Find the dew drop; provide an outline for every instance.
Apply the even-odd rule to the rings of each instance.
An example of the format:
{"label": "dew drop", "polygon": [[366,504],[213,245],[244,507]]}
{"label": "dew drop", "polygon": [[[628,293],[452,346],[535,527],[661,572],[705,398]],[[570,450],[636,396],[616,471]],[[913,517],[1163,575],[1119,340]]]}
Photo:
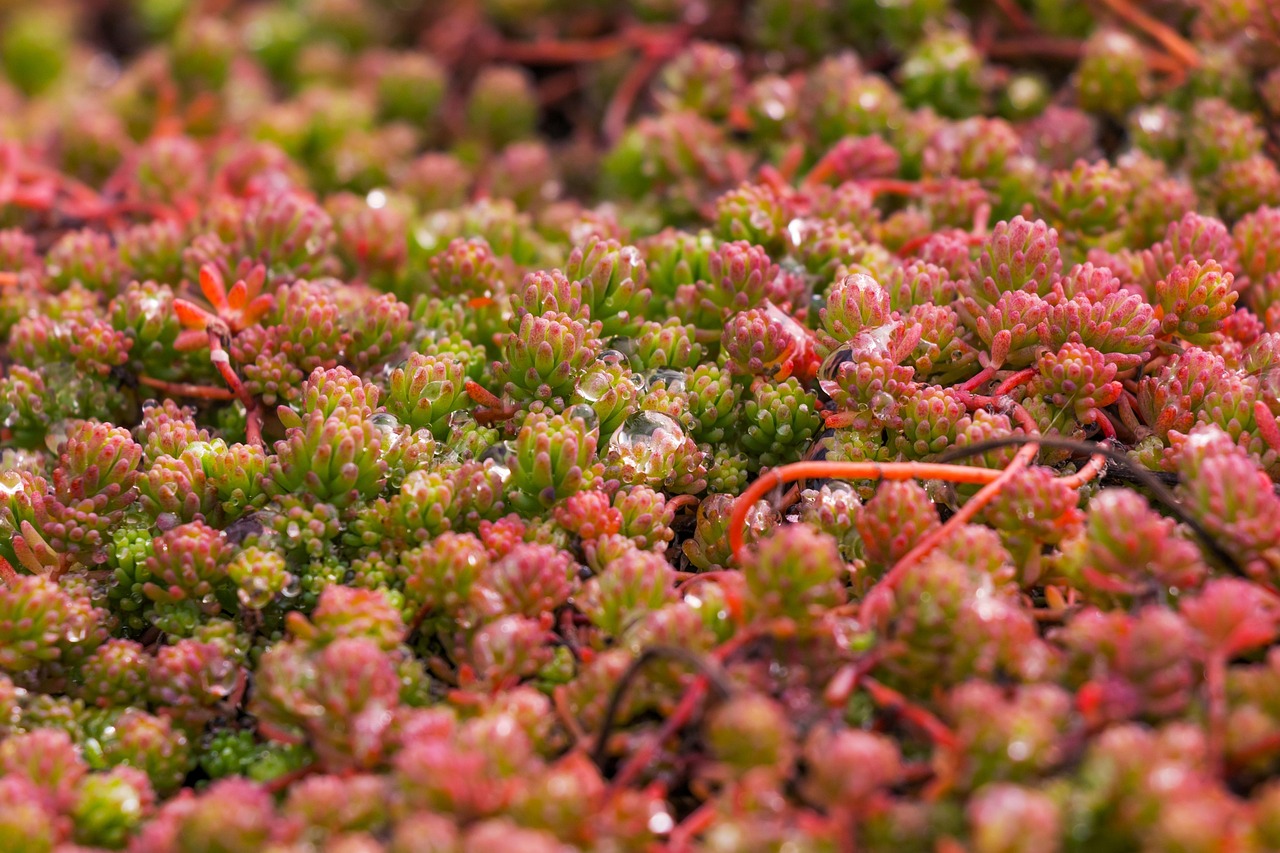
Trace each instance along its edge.
{"label": "dew drop", "polygon": [[20,474],[16,471],[11,470],[0,473],[0,496],[7,497],[24,492],[24,481]]}
{"label": "dew drop", "polygon": [[577,418],[582,420],[586,426],[588,430],[597,428],[599,424],[599,416],[593,407],[587,404],[583,403],[574,406],[569,409],[568,414],[570,419]]}
{"label": "dew drop", "polygon": [[627,418],[622,425],[609,439],[609,452],[617,455],[620,461],[647,476],[659,475],[668,461],[668,456],[683,444],[685,436],[677,422],[669,416],[656,412],[640,411]]}
{"label": "dew drop", "polygon": [[667,391],[678,393],[684,391],[686,387],[686,377],[683,371],[670,368],[657,368],[647,372],[643,376],[645,383],[644,390],[653,390],[660,382]]}
{"label": "dew drop", "polygon": [[514,449],[511,442],[503,441],[490,446],[481,453],[478,460],[483,464],[488,464],[489,469],[497,474],[500,480],[504,485],[509,479],[511,474],[510,461],[514,454]]}
{"label": "dew drop", "polygon": [[594,370],[583,373],[578,382],[576,392],[580,398],[589,403],[599,402],[612,389],[612,380],[607,372],[600,370]]}
{"label": "dew drop", "polygon": [[393,415],[385,412],[370,415],[369,422],[378,433],[381,439],[383,454],[392,450],[398,445],[401,437],[399,420]]}

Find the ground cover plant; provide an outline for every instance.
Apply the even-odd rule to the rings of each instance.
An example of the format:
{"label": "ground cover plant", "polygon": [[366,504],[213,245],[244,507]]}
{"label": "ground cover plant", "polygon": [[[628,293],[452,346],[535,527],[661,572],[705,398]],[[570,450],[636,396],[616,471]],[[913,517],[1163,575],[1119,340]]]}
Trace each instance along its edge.
{"label": "ground cover plant", "polygon": [[1273,0],[705,0],[478,0],[143,0],[72,3],[0,3],[0,851],[153,853],[543,851],[1266,851],[1280,843],[1280,167],[1280,5]]}

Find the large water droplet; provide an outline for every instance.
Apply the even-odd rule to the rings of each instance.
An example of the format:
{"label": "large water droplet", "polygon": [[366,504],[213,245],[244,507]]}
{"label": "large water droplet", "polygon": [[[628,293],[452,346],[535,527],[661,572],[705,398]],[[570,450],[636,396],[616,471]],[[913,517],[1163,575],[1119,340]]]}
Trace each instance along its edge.
{"label": "large water droplet", "polygon": [[645,390],[653,390],[657,384],[661,383],[666,390],[677,393],[684,391],[686,387],[686,377],[683,371],[670,368],[657,368],[644,373],[645,385]]}
{"label": "large water droplet", "polygon": [[668,455],[680,447],[685,439],[683,431],[675,420],[664,414],[647,411],[631,414],[609,440],[609,451],[617,455],[622,462],[647,476],[654,476],[662,473],[662,467],[668,463]]}
{"label": "large water droplet", "polygon": [[818,373],[818,383],[820,388],[828,397],[835,397],[841,390],[837,380],[842,366],[854,362],[853,347],[847,342],[831,352],[820,365]]}
{"label": "large water droplet", "polygon": [[595,403],[602,399],[613,387],[612,377],[606,372],[602,370],[592,370],[583,374],[579,379],[576,390],[579,397],[589,403]]}
{"label": "large water droplet", "polygon": [[383,454],[395,449],[401,439],[400,422],[394,415],[386,412],[381,412],[370,415],[369,422],[378,433],[381,440]]}
{"label": "large water droplet", "polygon": [[870,403],[870,407],[873,414],[877,419],[884,420],[891,415],[895,405],[895,400],[893,396],[886,392],[881,392],[872,396]]}
{"label": "large water droplet", "polygon": [[605,349],[599,353],[596,360],[602,364],[613,365],[627,363],[627,357],[621,352],[614,349]]}
{"label": "large water droplet", "polygon": [[216,662],[202,671],[201,678],[202,686],[206,693],[216,698],[221,699],[227,697],[234,689],[238,680],[238,674],[237,669],[231,661],[223,660]]}
{"label": "large water droplet", "polygon": [[599,416],[593,407],[587,404],[583,403],[575,405],[568,410],[568,416],[570,419],[577,418],[582,420],[586,426],[588,430],[596,428],[599,424]]}
{"label": "large water droplet", "polygon": [[618,336],[611,339],[608,343],[609,348],[606,352],[612,351],[620,354],[634,370],[643,366],[639,360],[637,344],[633,338],[622,336]]}
{"label": "large water droplet", "polygon": [[0,474],[0,496],[7,497],[24,492],[24,481],[20,474],[16,471],[6,471]]}
{"label": "large water droplet", "polygon": [[480,454],[479,461],[483,464],[487,464],[490,470],[496,473],[504,485],[509,479],[511,474],[510,461],[514,454],[514,448],[510,442],[506,441],[491,445]]}
{"label": "large water droplet", "polygon": [[45,445],[50,452],[59,453],[61,447],[65,442],[70,431],[71,426],[68,420],[61,420],[51,425],[45,437]]}

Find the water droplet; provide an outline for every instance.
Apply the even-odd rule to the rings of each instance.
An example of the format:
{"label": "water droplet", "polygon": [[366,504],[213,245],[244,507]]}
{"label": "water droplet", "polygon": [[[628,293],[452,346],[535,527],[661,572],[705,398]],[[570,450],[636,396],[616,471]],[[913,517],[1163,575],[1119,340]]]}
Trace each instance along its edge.
{"label": "water droplet", "polygon": [[787,231],[793,246],[799,247],[803,241],[805,235],[806,227],[805,220],[798,218],[794,218],[787,224]]}
{"label": "water droplet", "polygon": [[667,391],[678,393],[684,391],[686,387],[686,377],[683,371],[670,368],[657,368],[644,373],[645,385],[645,390],[653,390],[660,382]]}
{"label": "water droplet", "polygon": [[671,832],[675,826],[674,820],[668,812],[664,811],[656,811],[650,817],[647,825],[649,830],[656,835],[665,835]]}
{"label": "water droplet", "polygon": [[285,534],[287,538],[293,541],[297,541],[301,535],[301,526],[295,521],[289,521],[286,526]]}
{"label": "water droplet", "polygon": [[202,460],[216,451],[211,443],[206,441],[197,441],[189,444],[183,451],[183,455],[191,455],[197,460]]}
{"label": "water droplet", "polygon": [[668,456],[685,442],[684,433],[676,421],[669,416],[656,412],[643,411],[630,415],[609,440],[609,453],[617,455],[620,461],[647,476],[659,475],[668,463]]}
{"label": "water droplet", "polygon": [[281,590],[280,595],[287,599],[292,599],[298,597],[302,591],[302,585],[300,580],[296,575],[290,574],[289,579]]}
{"label": "water droplet", "polygon": [[483,464],[488,464],[489,469],[497,474],[500,480],[504,485],[509,479],[511,474],[510,465],[510,460],[514,455],[514,448],[511,442],[505,441],[491,445],[482,452],[478,460]]}
{"label": "water droplet", "polygon": [[862,330],[851,341],[852,347],[868,354],[881,355],[890,355],[890,342],[894,334],[902,324],[897,321]]}
{"label": "water droplet", "polygon": [[637,344],[633,338],[622,336],[618,336],[609,340],[607,344],[609,350],[614,351],[622,355],[633,369],[638,369],[644,366],[639,361]]}
{"label": "water droplet", "polygon": [[83,641],[87,635],[87,631],[83,624],[73,623],[69,623],[64,634],[66,641],[72,644],[77,644]]}
{"label": "water droplet", "polygon": [[597,356],[596,360],[602,364],[611,365],[621,364],[626,362],[626,356],[617,350],[613,349],[605,349]]}
{"label": "water droplet", "polygon": [[578,396],[589,403],[595,403],[602,399],[611,390],[613,383],[609,374],[602,370],[593,370],[585,373],[579,379],[576,390]]}
{"label": "water droplet", "polygon": [[20,493],[24,491],[24,481],[20,474],[16,471],[6,471],[0,474],[0,496],[8,497]]}
{"label": "water droplet", "polygon": [[61,420],[51,425],[45,437],[45,445],[50,452],[59,453],[61,447],[65,442],[70,430],[70,423],[65,420]]}
{"label": "water droplet", "polygon": [[227,697],[234,689],[238,680],[238,673],[234,664],[226,659],[214,663],[201,672],[201,678],[202,686],[206,693],[216,698],[221,699]]}
{"label": "water droplet", "polygon": [[820,366],[818,373],[818,383],[821,390],[829,396],[833,397],[842,390],[837,381],[842,367],[855,361],[851,344],[846,343],[831,352],[824,360]]}
{"label": "water droplet", "polygon": [[180,520],[176,514],[166,512],[158,515],[156,519],[156,526],[162,533],[172,529],[178,525]]}
{"label": "water droplet", "polygon": [[598,427],[599,423],[599,417],[594,408],[588,404],[582,403],[569,408],[568,415],[570,419],[577,418],[581,419],[589,430]]}
{"label": "water droplet", "polygon": [[382,450],[384,454],[394,449],[398,444],[401,438],[400,423],[394,415],[385,412],[381,412],[370,415],[369,422],[378,433],[382,443]]}

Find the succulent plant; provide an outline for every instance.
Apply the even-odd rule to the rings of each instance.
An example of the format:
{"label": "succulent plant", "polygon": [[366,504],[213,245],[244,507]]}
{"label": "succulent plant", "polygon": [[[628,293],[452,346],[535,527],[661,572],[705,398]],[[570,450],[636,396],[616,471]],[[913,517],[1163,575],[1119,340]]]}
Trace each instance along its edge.
{"label": "succulent plant", "polygon": [[1280,15],[1271,1],[1090,5],[1044,0],[986,10],[945,0],[570,3],[491,0],[459,10],[413,0],[249,0],[78,4],[10,0],[0,26],[0,96],[9,132],[0,158],[0,849],[193,851],[644,850],[1260,850],[1280,847],[1280,601],[1280,384],[1280,175],[1266,122],[1280,107]]}

